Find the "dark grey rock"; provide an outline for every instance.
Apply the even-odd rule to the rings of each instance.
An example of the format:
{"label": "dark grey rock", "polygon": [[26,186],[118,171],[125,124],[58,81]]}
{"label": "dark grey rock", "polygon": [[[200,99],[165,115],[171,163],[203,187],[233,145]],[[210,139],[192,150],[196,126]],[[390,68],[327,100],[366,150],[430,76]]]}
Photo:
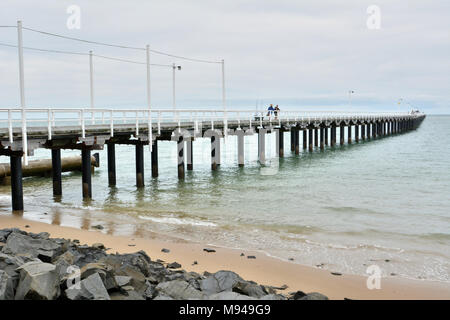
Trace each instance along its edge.
{"label": "dark grey rock", "polygon": [[338,272],[331,272],[331,274],[337,276],[341,276],[342,274]]}
{"label": "dark grey rock", "polygon": [[145,298],[134,290],[130,290],[132,291],[127,291],[126,293],[120,292],[114,292],[110,294],[111,301],[112,300],[145,300]]}
{"label": "dark grey rock", "polygon": [[246,257],[249,259],[256,259],[256,256],[250,255]]}
{"label": "dark grey rock", "polygon": [[209,253],[213,253],[217,251],[215,249],[205,248],[202,250]]}
{"label": "dark grey rock", "polygon": [[18,300],[28,299],[39,300],[51,300],[55,299],[60,295],[59,278],[59,272],[54,265],[37,261],[33,261],[24,264],[17,269],[20,270],[20,279],[19,284],[16,290],[15,299]]}
{"label": "dark grey rock", "polygon": [[101,225],[95,225],[91,227],[94,229],[102,230],[105,228]]}
{"label": "dark grey rock", "polygon": [[168,296],[176,300],[197,300],[205,298],[205,294],[201,292],[193,287],[187,282],[183,280],[175,280],[159,283],[155,288],[158,293],[158,296],[162,295],[163,296]]}
{"label": "dark grey rock", "polygon": [[63,252],[63,248],[62,245],[52,240],[36,238],[33,238],[27,235],[24,235],[19,233],[13,232],[8,236],[6,244],[2,250],[5,254],[23,255],[27,255],[32,258],[38,258],[44,262],[51,262],[53,258],[57,256]]}
{"label": "dark grey rock", "polygon": [[255,283],[244,281],[238,281],[232,286],[232,291],[235,292],[249,296],[257,298],[261,298],[263,296],[267,295],[268,293],[263,287]]}
{"label": "dark grey rock", "polygon": [[107,264],[99,262],[96,262],[87,264],[80,269],[81,277],[82,280],[87,278],[96,273],[100,276],[106,289],[109,290],[117,287],[118,286],[115,278],[114,271],[113,267]]}
{"label": "dark grey rock", "polygon": [[5,271],[1,270],[0,271],[0,300],[13,300],[14,298],[14,285],[13,280]]}
{"label": "dark grey rock", "polygon": [[119,287],[122,287],[130,284],[132,278],[129,276],[116,276],[114,277],[116,282]]}
{"label": "dark grey rock", "polygon": [[72,246],[67,250],[74,256],[74,260],[73,264],[81,268],[85,265],[89,263],[97,262],[106,257],[107,255],[104,250],[96,248],[94,248],[84,245],[80,246]]}
{"label": "dark grey rock", "polygon": [[235,292],[226,291],[222,292],[213,294],[208,297],[209,300],[256,300],[255,298],[240,294]]}
{"label": "dark grey rock", "polygon": [[299,299],[295,299],[298,300],[328,300],[328,296],[327,298],[325,295],[315,292],[311,292],[313,293],[309,293]]}
{"label": "dark grey rock", "polygon": [[169,264],[168,263],[167,268],[172,269],[177,269],[182,267],[181,264],[177,263],[178,262],[174,262]]}
{"label": "dark grey rock", "polygon": [[200,287],[202,291],[209,295],[225,291],[231,291],[235,284],[240,280],[242,280],[239,275],[231,271],[219,271],[215,273],[200,281]]}
{"label": "dark grey rock", "polygon": [[101,243],[95,243],[91,245],[93,246],[91,247],[98,249],[105,250],[105,246]]}
{"label": "dark grey rock", "polygon": [[99,261],[111,265],[117,272],[121,267],[125,266],[129,266],[135,269],[141,273],[146,277],[149,276],[150,266],[151,260],[144,251],[140,251],[135,253],[129,254],[113,254],[106,256]]}
{"label": "dark grey rock", "polygon": [[159,295],[152,300],[175,300],[172,297],[164,295]]}
{"label": "dark grey rock", "polygon": [[259,300],[288,300],[283,295],[277,294],[267,294],[269,295],[265,295],[259,298]]}
{"label": "dark grey rock", "polygon": [[73,300],[110,300],[110,297],[107,291],[99,274],[95,273],[78,283],[65,290],[65,294],[68,299]]}
{"label": "dark grey rock", "polygon": [[160,251],[164,253],[168,253],[171,251],[168,249],[164,248]]}

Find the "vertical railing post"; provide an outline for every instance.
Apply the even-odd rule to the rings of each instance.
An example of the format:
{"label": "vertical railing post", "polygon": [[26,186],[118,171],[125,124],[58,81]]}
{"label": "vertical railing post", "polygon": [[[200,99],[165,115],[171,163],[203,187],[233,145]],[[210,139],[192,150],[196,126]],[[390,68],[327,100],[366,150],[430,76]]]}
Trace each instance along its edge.
{"label": "vertical railing post", "polygon": [[91,51],[89,51],[89,55],[90,71],[90,105],[92,113],[92,124],[95,124],[94,109],[94,93],[93,66],[93,52]]}
{"label": "vertical railing post", "polygon": [[17,20],[18,41],[18,45],[19,67],[20,91],[20,99],[22,111],[22,143],[24,155],[24,162],[26,166],[28,163],[28,148],[27,137],[26,120],[25,99],[24,76],[24,72],[23,51],[23,47],[22,26],[22,22]]}

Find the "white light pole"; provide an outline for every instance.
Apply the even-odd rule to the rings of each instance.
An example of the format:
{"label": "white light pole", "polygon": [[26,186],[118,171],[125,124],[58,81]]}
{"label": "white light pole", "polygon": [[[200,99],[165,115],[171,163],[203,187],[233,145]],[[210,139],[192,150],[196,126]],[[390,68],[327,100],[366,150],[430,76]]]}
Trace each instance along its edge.
{"label": "white light pole", "polygon": [[27,141],[26,122],[25,99],[24,76],[23,50],[22,21],[17,21],[18,41],[18,46],[19,68],[20,90],[20,100],[22,111],[22,140],[24,156],[24,162],[26,166],[28,163],[28,154],[27,156],[28,150]]}
{"label": "white light pole", "polygon": [[151,100],[150,81],[150,49],[149,45],[146,45],[146,60],[147,78],[147,87],[146,85],[147,93],[147,104],[150,114],[151,106]]}
{"label": "white light pole", "polygon": [[173,109],[175,112],[176,108],[176,78],[175,73],[176,75],[176,69],[181,70],[181,66],[180,65],[176,66],[174,62],[172,65],[172,78],[173,82],[172,86],[173,100]]}
{"label": "white light pole", "polygon": [[90,103],[92,115],[92,124],[95,124],[94,113],[94,88],[93,69],[93,52],[91,51],[89,51],[89,55],[90,71]]}
{"label": "white light pole", "polygon": [[224,60],[223,58],[221,62],[222,66],[222,99],[224,111],[226,111],[226,100],[225,83],[225,69]]}
{"label": "white light pole", "polygon": [[351,97],[354,92],[355,94],[355,91],[351,90],[349,90],[349,108],[351,108]]}

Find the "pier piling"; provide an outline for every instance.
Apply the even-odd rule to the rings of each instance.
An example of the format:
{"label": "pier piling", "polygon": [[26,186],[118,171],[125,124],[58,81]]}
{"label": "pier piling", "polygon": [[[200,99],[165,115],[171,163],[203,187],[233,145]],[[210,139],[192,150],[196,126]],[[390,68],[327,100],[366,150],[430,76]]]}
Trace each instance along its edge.
{"label": "pier piling", "polygon": [[320,149],[323,150],[324,150],[325,142],[325,128],[321,127],[320,130]]}
{"label": "pier piling", "polygon": [[359,126],[357,123],[355,126],[355,142],[359,142]]}
{"label": "pier piling", "polygon": [[345,139],[344,137],[345,133],[345,129],[344,124],[341,124],[340,129],[340,145],[344,145],[344,141]]}
{"label": "pier piling", "polygon": [[186,140],[186,153],[187,163],[186,168],[188,171],[192,171],[193,169],[193,141],[191,137],[187,142]]}
{"label": "pier piling", "polygon": [[351,144],[352,142],[352,127],[350,123],[348,126],[348,144]]}
{"label": "pier piling", "polygon": [[185,177],[185,170],[184,161],[185,163],[184,154],[184,139],[182,135],[181,135],[178,137],[177,146],[178,170],[178,178],[180,179],[184,179]]}
{"label": "pier piling", "polygon": [[320,129],[316,128],[314,130],[314,146],[316,147],[320,146],[319,145],[318,141],[319,142],[318,138],[319,130]]}
{"label": "pier piling", "polygon": [[313,129],[309,129],[309,151],[312,152],[313,150]]}
{"label": "pier piling", "polygon": [[51,150],[52,156],[52,170],[53,190],[53,194],[54,196],[58,196],[62,195],[62,183],[61,174],[62,170],[61,161],[61,149],[53,149]]}
{"label": "pier piling", "polygon": [[299,134],[299,129],[297,128],[295,128],[295,133],[294,137],[295,143],[295,154],[298,155],[299,153],[299,139],[300,141]]}
{"label": "pier piling", "polygon": [[278,154],[280,158],[284,157],[284,132],[281,127],[280,129],[276,131],[278,142]]}
{"label": "pier piling", "polygon": [[151,157],[151,167],[152,177],[158,177],[159,174],[158,169],[158,140],[155,139],[153,142],[152,146]]}
{"label": "pier piling", "polygon": [[23,212],[23,196],[22,173],[22,157],[17,155],[10,155],[11,177],[11,186],[12,208],[12,212]]}
{"label": "pier piling", "polygon": [[258,155],[259,161],[261,165],[265,165],[265,135],[267,131],[267,129],[260,128],[258,134]]}
{"label": "pier piling", "polygon": [[136,166],[136,186],[139,188],[144,187],[144,157],[143,144],[139,142],[135,145]]}
{"label": "pier piling", "polygon": [[109,186],[115,186],[116,184],[116,173],[115,152],[115,145],[113,142],[109,142],[108,144],[107,142],[107,148],[108,168],[108,180]]}
{"label": "pier piling", "polygon": [[91,166],[91,150],[86,148],[81,149],[82,165],[82,194],[84,199],[91,199],[92,197],[92,192],[91,177],[92,173]]}

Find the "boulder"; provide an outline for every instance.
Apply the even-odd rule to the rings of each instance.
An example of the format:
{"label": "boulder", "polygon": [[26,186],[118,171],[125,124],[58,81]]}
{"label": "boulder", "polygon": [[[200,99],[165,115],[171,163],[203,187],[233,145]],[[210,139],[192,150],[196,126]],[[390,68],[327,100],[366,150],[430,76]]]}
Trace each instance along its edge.
{"label": "boulder", "polygon": [[178,262],[174,262],[169,264],[168,263],[167,268],[172,269],[177,269],[182,267],[181,264],[177,263]]}
{"label": "boulder", "polygon": [[7,254],[22,255],[27,256],[31,258],[38,258],[44,262],[51,262],[53,258],[61,254],[63,250],[62,245],[52,240],[47,239],[35,238],[29,236],[14,232],[12,232],[8,237],[5,245],[2,251]]}
{"label": "boulder", "polygon": [[73,300],[110,300],[110,297],[107,291],[99,274],[95,273],[85,279],[81,280],[78,284],[75,284],[69,288],[65,290],[65,294],[68,299]]}
{"label": "boulder", "polygon": [[277,294],[268,294],[266,295],[265,295],[259,298],[259,300],[288,300],[283,295]]}
{"label": "boulder", "polygon": [[140,251],[135,253],[129,254],[112,254],[104,257],[99,261],[111,265],[116,271],[124,266],[128,266],[132,267],[147,277],[149,274],[149,265],[151,261],[150,259],[144,251]]}
{"label": "boulder", "polygon": [[129,276],[116,276],[114,277],[116,282],[119,287],[122,287],[130,284],[132,278]]}
{"label": "boulder", "polygon": [[239,275],[231,271],[219,271],[211,275],[207,276],[207,278],[200,281],[200,287],[202,291],[209,295],[225,291],[232,291],[232,289],[238,281],[242,281]]}
{"label": "boulder", "polygon": [[315,292],[311,292],[313,293],[309,293],[297,300],[328,300],[328,297],[322,294]]}
{"label": "boulder", "polygon": [[127,293],[117,292],[112,292],[110,296],[111,300],[145,300],[142,296],[135,291],[133,290],[129,291],[125,292]]}
{"label": "boulder", "polygon": [[14,287],[13,280],[5,271],[1,270],[0,271],[0,300],[14,300]]}
{"label": "boulder", "polygon": [[106,289],[109,290],[117,287],[117,284],[112,266],[104,263],[89,263],[85,265],[80,269],[81,277],[82,281],[83,280],[96,273],[100,275],[101,278]]}
{"label": "boulder", "polygon": [[239,293],[229,291],[226,291],[222,292],[213,294],[208,297],[209,300],[256,300],[255,298],[244,295],[239,294]]}
{"label": "boulder", "polygon": [[268,293],[262,286],[257,284],[253,282],[241,281],[237,281],[233,286],[232,291],[235,292],[249,296],[257,298],[260,298],[268,294]]}
{"label": "boulder", "polygon": [[55,299],[60,295],[59,278],[59,272],[54,265],[38,261],[33,261],[24,264],[17,269],[20,270],[20,279],[19,284],[16,290],[15,299],[18,300],[28,299],[39,300],[50,300]]}
{"label": "boulder", "polygon": [[72,244],[68,250],[74,257],[73,263],[80,268],[89,263],[96,262],[106,257],[107,255],[104,250],[97,248],[90,247],[86,245],[79,246]]}
{"label": "boulder", "polygon": [[187,282],[183,280],[175,280],[159,283],[155,288],[158,293],[158,296],[162,295],[163,296],[167,296],[171,297],[176,300],[199,300],[205,298],[205,294],[201,292],[193,287]]}

